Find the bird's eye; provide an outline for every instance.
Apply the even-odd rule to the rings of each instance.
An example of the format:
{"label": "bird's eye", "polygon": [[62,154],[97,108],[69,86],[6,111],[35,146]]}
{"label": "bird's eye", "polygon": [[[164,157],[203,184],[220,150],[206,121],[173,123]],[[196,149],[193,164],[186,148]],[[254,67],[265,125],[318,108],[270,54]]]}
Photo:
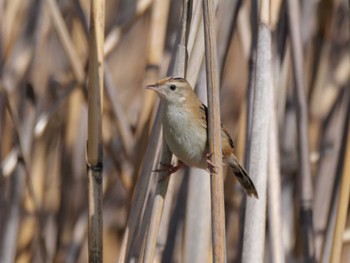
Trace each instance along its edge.
{"label": "bird's eye", "polygon": [[176,90],[176,86],[174,85],[170,85],[169,89],[170,87],[170,91],[171,89],[172,91]]}

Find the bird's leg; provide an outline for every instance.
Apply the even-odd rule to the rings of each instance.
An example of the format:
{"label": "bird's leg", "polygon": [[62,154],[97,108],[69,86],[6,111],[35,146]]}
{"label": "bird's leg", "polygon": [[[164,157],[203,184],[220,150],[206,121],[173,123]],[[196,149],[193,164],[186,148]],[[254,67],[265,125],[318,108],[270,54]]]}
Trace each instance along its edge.
{"label": "bird's leg", "polygon": [[206,154],[206,160],[208,164],[208,169],[207,167],[208,172],[213,173],[211,172],[216,173],[217,173],[217,168],[218,168],[216,164],[212,162],[211,158],[213,154],[214,153],[210,153]]}
{"label": "bird's leg", "polygon": [[164,180],[172,174],[178,171],[183,165],[184,164],[180,161],[179,160],[177,165],[162,163],[163,162],[159,163],[165,168],[162,168],[158,169],[152,171],[154,172],[167,172],[167,174],[160,179],[160,181]]}

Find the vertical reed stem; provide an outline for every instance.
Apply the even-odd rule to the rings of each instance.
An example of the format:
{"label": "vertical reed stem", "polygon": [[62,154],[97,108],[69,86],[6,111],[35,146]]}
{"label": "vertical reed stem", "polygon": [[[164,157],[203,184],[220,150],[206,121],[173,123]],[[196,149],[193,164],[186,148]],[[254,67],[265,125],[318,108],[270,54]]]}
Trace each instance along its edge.
{"label": "vertical reed stem", "polygon": [[205,41],[205,47],[206,63],[208,110],[208,131],[209,151],[212,155],[211,160],[216,166],[215,171],[212,168],[211,175],[211,193],[212,215],[212,233],[213,255],[213,262],[226,262],[225,233],[225,222],[224,199],[223,178],[221,137],[219,87],[219,78],[218,69],[215,24],[215,17],[214,2],[209,0],[203,0],[203,10]]}
{"label": "vertical reed stem", "polygon": [[268,150],[269,126],[271,107],[272,81],[271,48],[270,15],[270,0],[263,0],[260,5],[259,28],[257,42],[257,47],[256,68],[255,77],[252,119],[251,134],[251,140],[248,159],[249,166],[249,173],[255,183],[259,196],[259,200],[248,198],[245,216],[242,259],[242,263],[262,263],[264,259],[266,216],[266,199]]}
{"label": "vertical reed stem", "polygon": [[305,87],[304,82],[302,45],[300,28],[299,7],[298,1],[288,0],[288,10],[289,24],[291,39],[293,69],[295,84],[295,101],[297,112],[297,126],[299,155],[300,170],[298,174],[298,180],[300,215],[300,221],[302,233],[305,261],[310,262],[315,262],[315,255],[314,236],[312,216],[312,202],[313,194],[311,173],[309,145],[308,122],[308,112]]}
{"label": "vertical reed stem", "polygon": [[[345,121],[345,125],[344,140],[346,144],[345,153],[345,157],[343,160],[344,167],[343,168],[339,194],[339,199],[337,208],[335,224],[333,240],[331,253],[331,257],[330,262],[341,262],[342,248],[343,244],[343,235],[346,224],[347,213],[349,208],[350,188],[350,135],[350,126],[349,128],[350,120],[350,104],[348,99],[348,107],[347,120]],[[349,97],[349,91],[346,95]]]}
{"label": "vertical reed stem", "polygon": [[91,5],[91,18],[90,27],[89,50],[89,75],[88,98],[88,130],[87,153],[88,178],[89,182],[89,203],[88,240],[89,262],[103,262],[103,250],[102,227],[102,177],[103,163],[102,140],[102,109],[103,87],[104,66],[103,49],[104,44],[105,4],[104,0],[92,0]]}

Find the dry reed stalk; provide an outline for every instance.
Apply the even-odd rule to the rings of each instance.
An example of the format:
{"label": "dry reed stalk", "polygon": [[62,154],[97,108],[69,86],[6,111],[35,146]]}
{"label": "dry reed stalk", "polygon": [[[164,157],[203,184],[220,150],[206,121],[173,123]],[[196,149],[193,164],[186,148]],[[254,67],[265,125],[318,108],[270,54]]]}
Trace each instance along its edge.
{"label": "dry reed stalk", "polygon": [[[256,52],[249,52],[253,46],[251,42],[252,38],[251,33],[252,35],[253,30],[251,30],[249,26],[250,26],[248,14],[248,9],[244,5],[240,7],[239,13],[237,19],[237,37],[245,59],[248,61],[251,55],[249,55]],[[246,128],[247,130],[247,108],[248,110],[247,104],[247,100],[248,96],[247,94],[240,107],[241,109],[239,115],[239,120],[237,124],[239,128],[237,136],[237,142],[245,142],[247,133]],[[240,159],[244,161],[245,151],[246,153],[246,148],[244,143],[237,143],[235,150],[236,156]],[[248,70],[249,75],[248,78],[248,84],[254,83],[250,79],[253,75],[251,70]],[[256,50],[256,42],[254,45]],[[253,3],[251,7],[253,9]],[[256,25],[253,26],[256,28]]]}
{"label": "dry reed stalk", "polygon": [[[329,222],[332,203],[332,197],[335,186],[337,180],[336,176],[336,172],[341,152],[340,152],[346,116],[347,105],[346,98],[342,95],[345,95],[341,92],[326,118],[323,125],[324,129],[319,145],[320,151],[320,157],[317,174],[317,179],[315,182],[315,196],[313,205],[314,213],[314,225],[316,234],[315,237],[315,254],[317,260],[320,260],[325,242],[325,237],[324,230],[330,227]],[[332,154],[326,153],[324,148],[329,143],[333,145]]]}
{"label": "dry reed stalk", "polygon": [[[188,263],[194,263],[211,262],[211,213],[210,190],[210,178],[207,171],[201,169],[191,168],[189,172],[189,177],[188,194],[186,206],[186,210],[184,230],[185,230],[183,248],[184,246],[183,257],[183,262]],[[199,78],[197,85],[196,92],[201,101],[206,104],[207,98],[205,68],[202,66]],[[203,44],[202,55],[204,55],[204,46]],[[201,15],[203,10],[199,9]]]}
{"label": "dry reed stalk", "polygon": [[[168,19],[170,1],[167,0],[163,1],[156,0],[152,6],[152,9],[150,25],[150,31],[148,40],[147,66],[146,71],[145,84],[154,83],[159,79],[159,74],[164,51],[164,47],[166,40],[166,27]],[[148,137],[152,123],[153,111],[154,113],[155,95],[153,92],[145,92],[143,100],[143,105],[138,118],[135,134],[135,138],[137,147],[135,151],[141,153],[135,156],[134,165],[136,167],[140,167],[143,160],[144,153],[146,152],[147,142],[144,138]]]}
{"label": "dry reed stalk", "polygon": [[91,5],[89,51],[89,76],[88,99],[88,130],[87,153],[88,178],[89,182],[89,212],[88,235],[89,258],[89,262],[103,262],[102,218],[102,177],[103,163],[102,140],[102,107],[104,75],[104,55],[103,51],[104,37],[105,9],[105,4],[104,0],[92,0]]}
{"label": "dry reed stalk", "polygon": [[[122,39],[122,35],[127,28],[131,27],[131,25],[134,21],[142,16],[146,12],[153,2],[155,0],[138,0],[136,4],[135,11],[135,12],[132,18],[129,18],[129,22],[125,25],[121,26],[116,26],[110,30],[108,34],[105,39],[104,49],[104,53],[106,59],[109,55],[115,48],[118,44],[121,39]],[[163,1],[166,2],[168,1]]]}
{"label": "dry reed stalk", "polygon": [[[158,178],[164,178],[157,182],[155,196],[153,202],[152,210],[149,225],[147,232],[145,247],[142,262],[146,262],[149,263],[153,262],[160,223],[162,217],[164,206],[165,198],[170,178],[167,176],[167,172],[162,172],[158,174]],[[183,0],[183,8],[180,43],[179,43],[177,50],[172,71],[173,71],[171,75],[174,76],[185,77],[185,73],[187,68],[187,51],[186,47],[188,40],[188,34],[191,21],[192,11],[192,0]],[[172,154],[169,148],[163,139],[163,147],[162,154],[160,159],[160,163],[170,163],[171,161]]]}
{"label": "dry reed stalk", "polygon": [[[146,231],[141,229],[137,230],[137,226],[140,224],[141,220],[136,220],[144,217],[143,208],[148,205],[147,203],[150,182],[155,180],[151,176],[151,171],[159,154],[160,147],[160,127],[159,110],[154,123],[149,142],[145,155],[144,163],[138,180],[135,187],[133,203],[130,212],[126,230],[123,239],[121,251],[118,262],[124,262],[129,260],[133,253],[140,250],[140,245],[135,244],[136,240],[142,240]],[[147,70],[148,80],[154,82],[157,78],[163,52],[165,40],[166,21],[168,17],[168,13],[163,11],[164,9],[168,11],[169,5],[169,1],[161,1],[157,0],[152,10],[151,27],[151,32],[147,62],[149,66]],[[154,104],[154,94],[147,93],[146,96],[144,108],[141,113],[136,130],[136,138],[140,141],[142,133],[145,131],[145,124],[150,122],[151,110]],[[144,231],[141,234],[135,231]]]}
{"label": "dry reed stalk", "polygon": [[125,153],[128,157],[132,156],[132,152],[134,145],[134,137],[129,126],[129,122],[123,109],[121,105],[120,99],[117,93],[117,90],[113,82],[112,78],[112,74],[109,69],[107,63],[104,68],[104,73],[105,87],[108,97],[111,101],[112,106],[114,115],[116,119],[116,123],[123,146]]}
{"label": "dry reed stalk", "polygon": [[187,174],[188,170],[186,169],[181,171],[174,176],[172,180],[170,180],[166,196],[158,233],[155,256],[154,257],[154,261],[168,261],[178,256],[176,252],[179,250],[179,241],[182,240],[182,223],[184,216],[185,204],[185,200],[187,195],[188,189],[188,178]]}
{"label": "dry reed stalk", "polygon": [[[188,64],[190,65],[187,70],[186,74],[186,78],[193,88],[194,87],[199,74],[201,68],[204,55],[204,32],[203,25],[202,8],[202,4],[195,8],[194,18],[197,18],[197,24],[193,24],[191,27],[191,31],[189,35],[190,39],[189,40],[193,39],[192,48],[191,50],[188,50],[190,55]],[[197,13],[201,13],[200,15]],[[189,41],[189,45],[191,44]]]}
{"label": "dry reed stalk", "polygon": [[[282,198],[281,191],[280,155],[279,148],[279,133],[277,109],[278,105],[277,101],[278,95],[284,92],[282,89],[287,87],[284,85],[277,85],[280,76],[275,76],[280,68],[280,63],[278,63],[278,55],[276,51],[272,56],[272,64],[271,69],[273,72],[271,99],[271,111],[269,131],[268,155],[268,186],[267,184],[268,191],[267,198],[268,204],[269,242],[270,248],[271,262],[276,263],[285,263],[285,254],[283,245],[282,228],[282,217],[281,202]],[[281,2],[280,0],[272,0],[270,8],[270,22],[271,30],[275,29],[278,19]],[[285,107],[285,102],[283,104]]]}
{"label": "dry reed stalk", "polygon": [[66,53],[68,59],[73,71],[75,77],[78,83],[81,84],[84,82],[85,76],[83,68],[73,43],[69,35],[67,28],[63,19],[60,13],[57,2],[53,0],[46,0],[47,6],[50,12],[53,24],[56,30],[62,44],[62,46]]}
{"label": "dry reed stalk", "polygon": [[[162,180],[157,183],[156,190],[153,202],[152,210],[149,225],[147,230],[147,234],[145,240],[145,247],[142,259],[142,262],[147,263],[152,263],[154,259],[155,250],[156,246],[157,238],[163,211],[164,207],[165,198],[170,178],[167,178]],[[170,163],[172,154],[171,154],[170,150],[166,145],[163,140],[163,150],[161,160]],[[159,173],[159,178],[163,178],[160,176],[166,176],[166,173]]]}
{"label": "dry reed stalk", "polygon": [[[159,77],[159,71],[163,56],[165,42],[166,36],[166,28],[168,17],[169,8],[170,2],[169,0],[153,0],[155,1],[153,5],[150,24],[149,45],[147,61],[147,66],[146,79],[147,83],[152,83],[156,82]],[[155,103],[155,99],[156,95],[152,92],[146,92],[144,100],[143,110],[141,111],[137,125],[136,132],[136,136],[138,139],[141,135],[146,123],[150,121],[151,113]]]}
{"label": "dry reed stalk", "polygon": [[[4,62],[4,56],[3,51],[4,47],[4,26],[3,28],[4,23],[3,19],[4,15],[4,5],[3,0],[0,0],[0,24],[3,26],[0,26],[0,75],[2,75],[2,71]],[[3,116],[4,110],[3,112],[3,107],[0,107],[0,122],[3,122]],[[2,136],[2,131],[0,128],[0,139]],[[0,160],[2,159],[1,152],[0,150]],[[1,235],[1,230],[0,233]],[[1,101],[1,97],[0,99]],[[0,104],[2,104],[1,102]],[[1,202],[0,204],[1,206]],[[0,219],[1,221],[1,217]]]}
{"label": "dry reed stalk", "polygon": [[[211,215],[210,192],[210,177],[207,172],[201,169],[190,168],[189,174],[188,193],[186,207],[186,212],[184,226],[184,238],[182,258],[183,262],[190,263],[211,261]],[[189,83],[194,88],[198,77],[196,92],[201,101],[207,105],[206,77],[205,68],[202,62],[203,60],[205,47],[204,42],[203,14],[202,9],[202,1],[197,1],[194,8],[192,25],[190,30],[188,47],[189,55],[189,64],[186,76]],[[215,1],[215,10],[219,1]]]}
{"label": "dry reed stalk", "polygon": [[284,263],[285,259],[283,245],[282,233],[281,202],[281,187],[280,160],[278,142],[278,130],[276,108],[275,92],[272,92],[271,103],[271,114],[269,132],[269,140],[268,173],[268,213],[269,231],[271,258],[271,262],[276,263]]}
{"label": "dry reed stalk", "polygon": [[87,213],[83,212],[79,217],[74,227],[73,232],[73,238],[72,243],[67,252],[64,261],[67,263],[73,263],[78,261],[78,259],[79,253],[86,237],[87,231],[87,223],[88,225],[87,218]]}
{"label": "dry reed stalk", "polygon": [[4,231],[2,231],[2,244],[0,252],[0,261],[4,263],[10,263],[15,262],[16,254],[16,248],[18,236],[20,229],[21,220],[20,205],[25,187],[25,173],[23,168],[19,166],[12,175],[11,192],[10,196],[11,200],[7,209],[7,220],[3,222],[4,224]]}
{"label": "dry reed stalk", "polygon": [[[330,217],[332,194],[336,180],[336,170],[339,159],[341,144],[341,137],[340,135],[343,131],[344,119],[346,115],[346,105],[344,108],[344,103],[339,103],[340,97],[344,97],[339,87],[343,87],[348,79],[350,69],[349,65],[350,61],[348,52],[344,54],[341,50],[334,52],[334,38],[338,38],[342,31],[342,27],[338,27],[336,21],[339,19],[337,10],[341,8],[338,1],[329,13],[331,17],[324,24],[333,30],[329,33],[329,37],[324,39],[320,44],[320,50],[315,52],[315,56],[320,56],[314,60],[314,73],[310,95],[310,110],[311,122],[310,129],[316,130],[316,134],[320,133],[319,144],[320,150],[317,171],[317,180],[315,180],[315,190],[313,207],[314,211],[314,215],[313,220],[315,232],[315,254],[316,260],[320,260],[321,256],[326,254],[327,259],[329,260],[329,252],[323,248],[326,246],[330,249],[331,244],[325,238],[324,230],[331,227],[329,223]],[[335,63],[332,58],[338,52],[343,55]],[[324,115],[327,119],[323,122]],[[327,145],[333,145],[333,147],[327,147]],[[333,77],[328,77],[331,73]],[[311,134],[311,138],[316,137]],[[315,138],[310,141],[315,142]],[[330,155],[329,151],[333,152]],[[332,236],[333,234],[327,235]]]}
{"label": "dry reed stalk", "polygon": [[149,208],[149,198],[150,184],[156,181],[152,174],[152,168],[156,166],[157,156],[159,156],[161,135],[160,130],[160,115],[159,112],[156,116],[145,155],[142,168],[134,189],[133,198],[132,203],[124,233],[122,244],[118,261],[120,263],[125,262],[129,262],[133,256],[138,255],[140,251],[140,241],[142,238],[140,232],[142,229],[142,221],[144,221],[145,214]]}
{"label": "dry reed stalk", "polygon": [[[320,256],[320,262],[323,263],[329,263],[330,261],[333,241],[336,217],[336,213],[339,196],[339,195],[336,194],[339,193],[340,185],[340,180],[338,180],[336,186],[335,184],[334,190],[332,196],[333,197],[332,204],[330,208],[329,213],[328,223],[325,234],[324,241],[322,249],[323,249]],[[344,135],[343,138],[345,137]]]}
{"label": "dry reed stalk", "polygon": [[212,220],[212,234],[213,256],[213,262],[226,262],[226,254],[225,219],[224,199],[223,178],[222,157],[221,134],[220,108],[219,93],[219,72],[217,59],[215,11],[214,1],[207,0],[203,0],[203,17],[204,27],[205,49],[207,85],[208,111],[208,137],[209,151],[212,155],[210,160],[216,165],[215,169],[211,169],[211,198]]}
{"label": "dry reed stalk", "polygon": [[[6,61],[14,45],[14,43],[19,32],[20,24],[22,23],[16,23],[19,16],[20,11],[24,11],[23,10],[26,6],[22,4],[29,4],[27,3],[23,3],[23,2],[19,0],[14,0],[16,1],[11,1],[7,3],[4,15],[2,18],[3,36],[3,51],[4,61]],[[2,6],[4,7],[5,3],[3,1]]]}
{"label": "dry reed stalk", "polygon": [[253,199],[248,199],[245,215],[243,243],[242,263],[258,263],[263,262],[264,256],[265,236],[266,214],[266,199],[268,152],[269,124],[270,119],[272,86],[271,87],[272,78],[271,51],[272,53],[271,38],[271,33],[269,29],[270,21],[270,2],[267,0],[263,0],[260,6],[259,29],[257,41],[257,52],[256,63],[255,82],[252,117],[251,136],[251,141],[249,151],[249,172],[254,182],[259,194],[259,200]]}
{"label": "dry reed stalk", "polygon": [[[111,102],[114,115],[116,119],[116,123],[120,136],[120,138],[123,143],[123,148],[127,156],[131,156],[132,152],[132,149],[134,145],[133,141],[133,136],[127,121],[125,112],[120,105],[120,100],[117,94],[115,86],[113,82],[111,73],[107,64],[104,67],[104,78],[106,91],[107,95]],[[71,42],[69,35],[66,36],[64,32],[68,32],[67,26],[63,23],[60,23],[60,25],[58,34],[61,34],[65,37],[62,39],[67,39],[68,42]],[[84,28],[88,28],[87,20],[84,13],[80,13],[79,18]],[[71,53],[78,54],[74,46],[70,45],[71,52],[65,49],[66,54],[69,59]],[[59,12],[56,16],[58,21],[63,20],[62,16]],[[83,31],[88,39],[87,32]],[[81,84],[77,79],[78,85]],[[62,43],[63,47],[66,44]]]}
{"label": "dry reed stalk", "polygon": [[244,161],[246,169],[249,169],[249,161],[248,161],[250,153],[251,133],[252,128],[253,108],[253,103],[255,86],[256,64],[256,60],[258,28],[258,4],[257,0],[253,0],[251,3],[250,14],[251,12],[251,40],[249,58],[248,64],[249,66],[247,91],[246,116],[247,114],[246,121],[246,127],[245,150],[245,156]]}
{"label": "dry reed stalk", "polygon": [[298,151],[300,170],[297,177],[299,193],[300,218],[300,222],[304,248],[304,257],[307,262],[314,262],[315,258],[315,253],[314,234],[312,218],[312,202],[313,194],[310,161],[308,126],[308,112],[305,87],[304,82],[302,44],[301,39],[299,9],[299,5],[298,1],[288,0],[288,14],[291,39],[292,56],[295,92],[295,101],[297,116]]}
{"label": "dry reed stalk", "polygon": [[[44,219],[41,210],[41,204],[35,190],[31,174],[31,160],[30,155],[31,149],[31,145],[33,138],[31,132],[24,132],[32,130],[33,126],[34,114],[33,112],[26,117],[26,121],[22,124],[19,117],[15,112],[10,102],[7,91],[4,86],[0,82],[0,92],[4,97],[4,101],[11,119],[13,123],[16,135],[19,153],[18,160],[21,156],[21,164],[24,168],[16,176],[24,176],[29,198],[24,199],[29,209],[33,214],[36,222],[29,220],[35,225],[35,222],[39,230],[39,234],[38,239],[40,251],[40,255],[45,262],[47,253],[44,238],[40,226],[44,225]],[[15,238],[11,238],[9,241],[16,242],[17,237],[16,233],[19,222],[19,218],[12,218],[15,222],[7,222],[13,227],[8,229],[10,231],[14,231],[13,233],[9,232],[10,235],[14,234]],[[5,258],[10,259],[12,258],[11,253],[15,253],[15,243],[11,244],[6,244],[8,249],[3,250]],[[21,177],[18,180],[18,191],[16,188],[16,193],[21,193],[25,190],[20,188],[22,186]],[[17,206],[13,207],[14,217],[18,217],[20,215],[16,212]],[[15,205],[19,203],[20,196],[15,196],[14,201]],[[30,229],[34,235],[35,228]]]}
{"label": "dry reed stalk", "polygon": [[346,145],[343,159],[342,164],[344,165],[342,171],[342,176],[340,184],[339,198],[337,203],[337,207],[335,223],[334,233],[331,252],[330,262],[340,262],[342,253],[343,239],[343,235],[346,223],[349,205],[350,191],[350,135],[350,99],[349,101],[350,94],[347,89],[347,93],[344,95],[348,98],[347,102],[348,106],[347,114],[347,118],[345,122],[343,143]]}
{"label": "dry reed stalk", "polygon": [[218,56],[218,63],[220,72],[219,75],[222,80],[223,71],[227,57],[232,38],[236,29],[236,26],[239,12],[241,9],[242,4],[242,0],[229,0],[227,1],[221,1],[220,8],[222,8],[224,13],[219,21],[218,26],[218,52],[217,50]]}
{"label": "dry reed stalk", "polygon": [[[151,18],[150,32],[150,36],[148,49],[147,66],[146,79],[147,83],[155,83],[159,77],[160,68],[164,54],[164,49],[166,38],[167,21],[169,20],[169,13],[170,1],[166,0],[155,0],[153,6]],[[157,236],[162,234],[162,237],[158,239],[157,245],[151,242],[146,244],[144,252],[149,251],[158,247],[165,248],[166,236],[169,220],[167,220],[170,216],[171,208],[170,204],[172,204],[174,191],[174,185],[170,183],[167,199],[168,208],[163,212],[163,206],[159,213],[162,218],[158,217],[157,228],[159,229],[154,229],[153,234],[153,240],[157,241]],[[154,107],[156,100],[156,94],[153,92],[146,92],[143,107],[140,116],[137,129],[138,136],[141,141],[140,144],[145,144],[141,142],[145,136],[141,136],[140,130],[143,134],[148,131],[148,127],[152,124],[152,110]],[[152,260],[161,259],[162,249],[157,249],[157,255],[153,250]],[[152,230],[150,225],[147,235],[147,241],[150,236],[149,234]],[[156,206],[157,202],[155,199],[152,206]],[[155,196],[159,195],[157,186]],[[151,220],[155,217],[152,213]],[[146,254],[144,254],[144,260],[146,260]],[[160,205],[164,206],[164,202]]]}

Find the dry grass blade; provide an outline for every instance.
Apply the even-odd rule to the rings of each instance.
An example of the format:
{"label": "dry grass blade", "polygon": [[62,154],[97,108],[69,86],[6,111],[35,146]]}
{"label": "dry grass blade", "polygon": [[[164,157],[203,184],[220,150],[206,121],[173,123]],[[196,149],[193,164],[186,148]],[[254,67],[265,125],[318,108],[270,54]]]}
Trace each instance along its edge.
{"label": "dry grass blade", "polygon": [[88,234],[89,256],[89,262],[103,262],[102,217],[102,170],[103,166],[102,145],[102,109],[104,66],[104,55],[103,51],[104,41],[105,5],[104,0],[92,0],[91,5],[89,51],[89,76],[88,99],[88,129],[87,156],[89,188],[89,213]]}
{"label": "dry grass blade", "polygon": [[295,84],[295,99],[297,110],[297,127],[298,139],[300,170],[298,173],[298,181],[300,209],[300,219],[302,234],[304,245],[304,254],[306,262],[313,262],[315,258],[314,233],[312,219],[312,202],[313,194],[310,161],[309,143],[308,134],[308,113],[303,71],[303,61],[301,35],[300,29],[299,8],[298,1],[288,0],[288,13],[291,38],[293,69]]}
{"label": "dry grass blade", "polygon": [[203,9],[205,45],[206,66],[207,80],[208,116],[208,130],[209,152],[213,154],[211,160],[216,165],[215,172],[212,168],[211,175],[211,196],[212,218],[212,233],[213,255],[213,262],[226,262],[226,251],[225,222],[224,199],[223,179],[222,156],[220,114],[219,89],[219,77],[217,55],[215,25],[215,16],[214,1],[203,0]]}
{"label": "dry grass blade", "polygon": [[267,168],[268,144],[268,134],[271,106],[270,108],[272,88],[271,84],[272,80],[271,49],[271,33],[269,29],[270,13],[269,15],[270,5],[269,0],[261,1],[260,12],[260,21],[257,46],[257,51],[254,94],[253,105],[252,128],[251,133],[251,141],[248,160],[249,164],[249,173],[255,183],[259,196],[259,200],[253,199],[248,199],[245,216],[244,233],[242,263],[262,263],[264,258],[265,234],[266,205]]}

